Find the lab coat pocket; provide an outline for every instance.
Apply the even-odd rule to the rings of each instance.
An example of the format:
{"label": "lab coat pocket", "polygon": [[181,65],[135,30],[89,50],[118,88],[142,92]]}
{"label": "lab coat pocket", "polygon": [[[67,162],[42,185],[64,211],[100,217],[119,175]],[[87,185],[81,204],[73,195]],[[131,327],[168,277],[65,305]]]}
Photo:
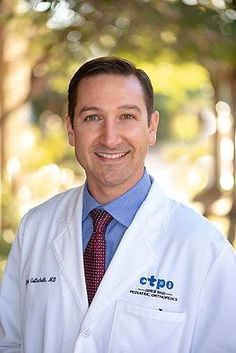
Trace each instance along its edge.
{"label": "lab coat pocket", "polygon": [[109,353],[160,353],[166,352],[171,353],[176,353],[180,352],[180,344],[182,336],[184,324],[186,317],[186,313],[177,313],[161,311],[160,310],[137,305],[122,301],[118,301],[116,306],[110,342]]}

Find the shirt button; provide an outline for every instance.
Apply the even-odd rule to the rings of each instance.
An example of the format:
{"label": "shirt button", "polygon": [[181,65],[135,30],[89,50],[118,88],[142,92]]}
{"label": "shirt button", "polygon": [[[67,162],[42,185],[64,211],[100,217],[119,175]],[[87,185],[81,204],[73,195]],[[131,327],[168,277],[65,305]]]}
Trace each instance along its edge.
{"label": "shirt button", "polygon": [[91,330],[89,328],[85,329],[82,333],[83,337],[89,337],[91,334]]}

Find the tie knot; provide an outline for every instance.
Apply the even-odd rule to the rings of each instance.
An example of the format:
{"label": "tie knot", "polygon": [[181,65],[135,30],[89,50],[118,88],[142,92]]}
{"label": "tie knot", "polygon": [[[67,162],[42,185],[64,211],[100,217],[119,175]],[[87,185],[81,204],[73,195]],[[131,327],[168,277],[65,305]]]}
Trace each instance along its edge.
{"label": "tie knot", "polygon": [[105,233],[107,227],[113,218],[107,211],[101,209],[95,208],[90,213],[93,223],[93,231],[96,232],[100,232]]}

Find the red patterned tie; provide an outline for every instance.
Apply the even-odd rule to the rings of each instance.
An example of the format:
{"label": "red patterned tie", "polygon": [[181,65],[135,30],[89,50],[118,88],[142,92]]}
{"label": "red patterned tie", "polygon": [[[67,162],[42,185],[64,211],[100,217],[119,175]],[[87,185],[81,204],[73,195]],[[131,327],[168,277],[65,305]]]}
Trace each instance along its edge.
{"label": "red patterned tie", "polygon": [[96,292],[99,285],[104,275],[105,271],[106,245],[105,234],[108,224],[112,221],[112,216],[104,210],[97,209],[93,209],[90,213],[93,223],[93,232],[84,253],[84,262],[85,278],[89,305],[90,305]]}

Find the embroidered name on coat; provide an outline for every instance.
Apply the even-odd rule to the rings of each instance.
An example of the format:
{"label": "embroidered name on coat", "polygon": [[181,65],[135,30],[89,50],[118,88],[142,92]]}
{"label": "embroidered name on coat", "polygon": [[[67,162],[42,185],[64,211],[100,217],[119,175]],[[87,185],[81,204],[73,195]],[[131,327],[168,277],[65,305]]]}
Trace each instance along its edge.
{"label": "embroidered name on coat", "polygon": [[31,279],[27,279],[25,282],[25,285],[27,285],[31,283],[35,284],[36,283],[43,283],[52,282],[50,283],[56,282],[57,278],[56,280],[56,277],[48,277],[50,278],[44,277],[34,277],[34,278],[32,277]]}

